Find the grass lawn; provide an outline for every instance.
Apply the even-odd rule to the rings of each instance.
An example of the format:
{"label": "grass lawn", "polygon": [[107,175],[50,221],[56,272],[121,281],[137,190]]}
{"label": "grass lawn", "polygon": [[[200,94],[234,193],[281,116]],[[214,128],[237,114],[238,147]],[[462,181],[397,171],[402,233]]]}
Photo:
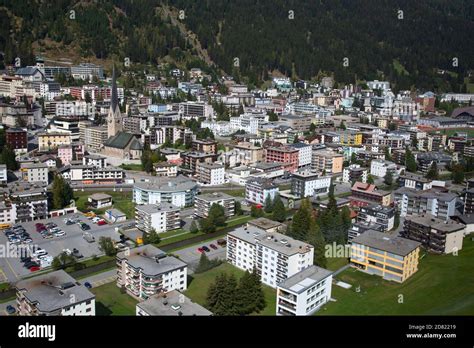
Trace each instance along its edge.
{"label": "grass lawn", "polygon": [[94,288],[90,291],[96,295],[96,315],[106,316],[115,315],[131,315],[135,316],[136,312],[136,304],[139,302],[127,294],[122,294],[117,286],[115,282],[113,282]]}
{"label": "grass lawn", "polygon": [[327,264],[326,268],[332,271],[335,271],[348,264],[348,259],[346,258],[327,258]]}
{"label": "grass lawn", "polygon": [[143,171],[143,168],[141,164],[121,164],[119,167],[125,170],[139,171]]}
{"label": "grass lawn", "polygon": [[442,134],[446,134],[447,136],[451,136],[455,134],[456,133],[467,133],[468,135],[468,137],[474,137],[474,129],[470,128],[461,128],[457,129],[446,129],[440,130],[441,135]]}
{"label": "grass lawn", "polygon": [[[135,210],[135,204],[132,200],[132,192],[119,192],[107,191],[103,193],[105,193],[112,196],[113,206],[114,208],[118,209],[127,215],[127,218],[130,219],[134,218]],[[88,197],[93,193],[89,192],[75,191],[74,196],[76,200],[76,205],[79,210],[85,212],[91,210],[87,208],[88,203]],[[103,214],[107,208],[93,211],[97,214]]]}
{"label": "grass lawn", "polygon": [[[192,279],[188,284],[188,289],[183,293],[195,302],[205,306],[207,291],[211,283],[213,283],[217,275],[223,272],[228,274],[232,273],[239,279],[245,272],[227,263],[224,264],[203,273],[192,275]],[[263,289],[267,305],[265,309],[261,312],[255,315],[275,315],[276,301],[276,290],[267,286],[263,285]]]}
{"label": "grass lawn", "polygon": [[[322,315],[474,315],[474,274],[471,269],[474,262],[474,243],[470,237],[464,239],[464,245],[458,256],[448,255],[435,255],[427,254],[420,260],[418,272],[402,284],[386,281],[377,276],[366,274],[351,268],[339,274],[336,278],[354,286],[350,289],[346,289],[333,285],[332,296],[338,302],[331,302],[324,306],[317,314]],[[400,294],[403,296],[403,303],[399,303]],[[360,285],[360,293],[354,291]]]}

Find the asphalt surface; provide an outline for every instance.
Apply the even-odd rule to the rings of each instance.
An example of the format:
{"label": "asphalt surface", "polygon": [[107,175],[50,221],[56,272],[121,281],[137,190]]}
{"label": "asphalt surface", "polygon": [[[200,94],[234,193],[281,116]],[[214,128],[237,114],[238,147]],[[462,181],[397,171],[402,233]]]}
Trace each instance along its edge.
{"label": "asphalt surface", "polygon": [[[115,240],[120,240],[120,235],[115,229],[125,223],[109,225],[98,226],[81,214],[77,213],[55,218],[44,220],[37,220],[19,224],[24,227],[34,241],[29,245],[47,250],[48,254],[54,257],[63,252],[64,248],[72,251],[75,247],[83,255],[84,259],[96,255],[103,255],[99,248],[98,241],[101,236],[110,237]],[[0,281],[4,281],[15,282],[22,278],[32,274],[29,270],[23,267],[23,265],[20,261],[20,255],[9,254],[0,256]],[[59,228],[66,232],[66,235],[61,237],[54,237],[50,239],[45,239],[36,231],[35,224],[39,222],[43,223],[52,222],[57,224]],[[88,243],[83,237],[84,232],[77,224],[71,225],[66,225],[64,221],[65,217],[77,217],[82,221],[88,224],[92,228],[88,231],[94,236],[96,241],[92,243]],[[3,232],[0,232],[0,245],[4,245],[9,250],[13,248]]]}
{"label": "asphalt surface", "polygon": [[[198,250],[199,247],[206,246],[211,250],[205,253],[209,259],[217,259],[226,260],[226,247],[222,247],[217,244],[217,238],[215,240],[204,242],[173,252],[173,254],[179,256],[180,259],[188,264],[188,273],[192,274],[199,263],[199,261],[201,254]],[[211,244],[215,245],[218,249],[214,249],[210,247]]]}

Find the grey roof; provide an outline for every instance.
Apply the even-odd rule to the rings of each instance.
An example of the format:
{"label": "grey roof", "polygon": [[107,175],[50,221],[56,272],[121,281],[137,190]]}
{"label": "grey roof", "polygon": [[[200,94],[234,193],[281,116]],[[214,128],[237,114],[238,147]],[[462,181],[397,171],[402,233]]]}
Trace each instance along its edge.
{"label": "grey roof", "polygon": [[[24,294],[29,301],[36,304],[36,306],[41,312],[50,313],[72,305],[72,304],[79,303],[89,300],[94,299],[95,295],[88,290],[85,286],[76,282],[76,280],[63,270],[59,270],[18,282],[16,285],[17,290],[26,290]],[[65,284],[68,284],[67,288],[63,288]],[[71,302],[71,298],[74,298],[74,302]]]}
{"label": "grey roof", "polygon": [[180,208],[172,204],[168,203],[160,203],[158,204],[153,204],[137,205],[136,208],[138,210],[148,214],[152,214],[158,212],[159,212],[179,211],[181,209]]}
{"label": "grey roof", "polygon": [[400,179],[401,178],[423,182],[427,183],[433,181],[431,180],[426,178],[421,175],[413,173],[407,172],[405,172],[405,174],[400,175]]}
{"label": "grey roof", "polygon": [[279,222],[274,221],[264,217],[260,217],[260,218],[255,219],[248,222],[249,225],[252,225],[263,230],[267,230],[281,227],[283,224]]}
{"label": "grey roof", "polygon": [[278,287],[298,294],[303,292],[331,275],[333,272],[317,266],[313,265],[299,272],[288,278],[279,284]]}
{"label": "grey roof", "polygon": [[261,229],[251,225],[240,227],[228,233],[229,235],[254,245],[258,242],[258,243],[283,254],[290,256],[299,253],[303,253],[314,247],[309,244],[296,240],[290,237],[277,232],[266,232]]}
{"label": "grey roof", "polygon": [[373,230],[369,230],[353,239],[352,243],[361,244],[373,248],[392,253],[397,255],[404,256],[410,253],[421,245],[421,243],[408,239],[402,238],[397,236],[393,236]]}
{"label": "grey roof", "polygon": [[213,314],[205,308],[180,293],[180,292],[174,290],[164,294],[159,294],[151,297],[144,301],[137,304],[137,306],[148,314],[154,316],[209,316]]}
{"label": "grey roof", "polygon": [[447,221],[436,218],[431,215],[414,215],[410,216],[406,216],[405,220],[417,224],[430,227],[434,229],[448,233],[459,231],[464,229],[465,225],[456,222],[451,220],[447,220]]}
{"label": "grey roof", "polygon": [[122,216],[126,216],[126,214],[119,210],[115,208],[111,208],[113,209],[108,209],[107,212],[108,213],[116,217]]}
{"label": "grey roof", "polygon": [[418,191],[414,189],[406,187],[401,187],[394,191],[395,195],[400,195],[402,194],[412,198],[420,198],[435,199],[446,202],[449,202],[456,199],[459,196],[450,192],[446,192],[438,191],[435,189],[431,189],[422,191]]}
{"label": "grey roof", "polygon": [[104,193],[95,193],[91,195],[88,197],[94,200],[103,200],[112,198],[112,196]]}
{"label": "grey roof", "polygon": [[224,200],[231,199],[235,199],[234,197],[222,192],[214,192],[210,193],[203,194],[196,196],[197,201],[198,200],[202,200],[210,202]]}
{"label": "grey roof", "polygon": [[135,137],[133,134],[125,132],[119,132],[114,136],[113,136],[106,141],[104,145],[104,146],[122,149],[125,149],[129,143],[133,141]]}
{"label": "grey roof", "polygon": [[191,190],[197,188],[197,183],[184,176],[180,175],[176,177],[156,177],[153,181],[147,182],[141,182],[135,183],[134,188],[138,188],[144,190],[163,192],[173,192],[186,191]]}
{"label": "grey roof", "polygon": [[[187,264],[177,258],[170,256],[166,256],[165,252],[151,245],[145,245],[130,250],[118,253],[117,258],[121,260],[126,259],[128,264],[135,269],[140,269],[145,275],[154,276],[165,273],[185,267],[187,267]],[[129,253],[129,255],[125,254]]]}

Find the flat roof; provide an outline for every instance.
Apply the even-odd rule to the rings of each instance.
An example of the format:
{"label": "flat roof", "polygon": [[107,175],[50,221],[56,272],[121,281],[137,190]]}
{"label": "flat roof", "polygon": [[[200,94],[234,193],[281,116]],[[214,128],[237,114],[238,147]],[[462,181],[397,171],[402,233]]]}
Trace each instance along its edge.
{"label": "flat roof", "polygon": [[277,232],[267,232],[253,225],[240,227],[228,233],[230,235],[251,244],[255,244],[258,243],[283,254],[290,256],[298,253],[302,253],[313,247],[309,244],[296,240],[290,237]]}
{"label": "flat roof", "polygon": [[296,293],[301,293],[305,291],[309,288],[318,283],[324,279],[330,276],[333,272],[315,265],[312,265],[299,272],[288,278],[279,284],[278,283],[278,287]]}
{"label": "flat roof", "polygon": [[160,203],[158,204],[153,204],[137,205],[136,208],[138,210],[146,213],[151,214],[159,212],[178,211],[180,210],[180,208],[172,204],[168,203]]}
{"label": "flat roof", "polygon": [[413,215],[405,217],[405,220],[418,224],[420,224],[424,226],[428,226],[437,230],[449,233],[458,231],[464,229],[465,225],[456,222],[452,220],[446,220],[439,219],[431,215]]}
{"label": "flat roof", "polygon": [[144,245],[139,247],[118,253],[117,258],[121,260],[126,259],[128,264],[135,269],[141,269],[144,274],[153,276],[169,272],[187,266],[187,264],[176,258],[171,256],[167,256],[165,252],[151,245]]}
{"label": "flat roof", "polygon": [[284,225],[282,223],[274,221],[264,217],[261,217],[256,219],[248,221],[248,224],[259,228],[263,230],[265,230],[277,228]]}
{"label": "flat roof", "polygon": [[197,183],[184,176],[180,175],[176,177],[158,177],[148,182],[136,182],[134,187],[145,190],[157,191],[168,192],[185,191],[193,189],[197,187]]}
{"label": "flat roof", "polygon": [[213,192],[211,193],[207,193],[196,196],[196,199],[210,202],[224,200],[231,199],[235,199],[234,197],[225,193],[221,192]]}
{"label": "flat roof", "polygon": [[[25,290],[24,295],[30,302],[35,303],[37,308],[41,311],[50,313],[72,305],[78,303],[96,298],[95,295],[88,290],[85,286],[77,282],[76,280],[63,270],[59,270],[53,272],[38,276],[25,280],[19,281],[16,285],[16,289],[20,291]],[[73,297],[73,302],[70,301]]]}
{"label": "flat roof", "polygon": [[174,290],[164,294],[155,295],[142,302],[138,303],[137,306],[138,307],[147,313],[152,316],[209,316],[213,314],[205,308],[198,304],[176,290]]}
{"label": "flat roof", "polygon": [[103,200],[112,198],[112,196],[104,193],[95,193],[91,195],[88,197],[94,200]]}
{"label": "flat roof", "polygon": [[385,233],[380,232],[373,230],[369,230],[353,239],[352,241],[353,245],[355,243],[374,248],[394,254],[402,256],[405,256],[410,253],[421,245],[421,243],[408,239],[396,236],[392,236]]}

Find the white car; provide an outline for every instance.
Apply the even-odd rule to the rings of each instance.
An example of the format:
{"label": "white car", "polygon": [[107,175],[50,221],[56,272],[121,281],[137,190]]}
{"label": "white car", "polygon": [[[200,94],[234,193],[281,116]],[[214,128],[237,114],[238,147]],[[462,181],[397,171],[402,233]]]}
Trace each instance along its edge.
{"label": "white car", "polygon": [[96,216],[96,218],[95,216],[92,220],[93,223],[96,223],[101,220],[101,218]]}
{"label": "white car", "polygon": [[63,236],[67,235],[66,234],[66,232],[62,230],[58,230],[60,231],[56,231],[55,230],[54,235],[58,237]]}
{"label": "white car", "polygon": [[35,257],[41,257],[39,256],[47,255],[48,254],[46,250],[40,248],[38,249],[34,252],[33,253],[32,255]]}

